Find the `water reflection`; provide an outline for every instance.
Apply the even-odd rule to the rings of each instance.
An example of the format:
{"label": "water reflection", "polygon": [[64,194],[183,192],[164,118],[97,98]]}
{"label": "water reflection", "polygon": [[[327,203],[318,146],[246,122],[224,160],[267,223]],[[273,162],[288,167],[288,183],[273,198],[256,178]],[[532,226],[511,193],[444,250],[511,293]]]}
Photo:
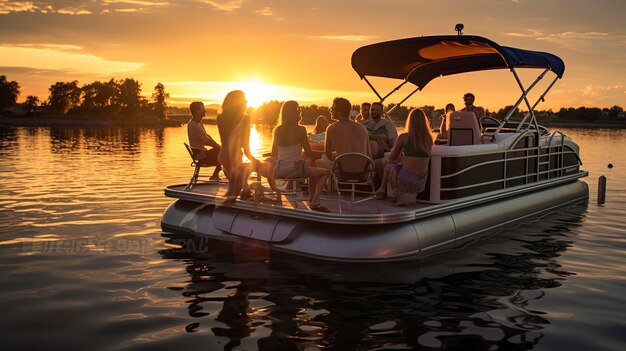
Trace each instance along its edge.
{"label": "water reflection", "polygon": [[[455,349],[530,349],[543,338],[542,330],[550,323],[549,312],[533,309],[533,302],[540,299],[551,289],[560,286],[572,273],[562,269],[558,259],[570,245],[570,231],[582,223],[586,208],[580,207],[541,219],[530,227],[514,230],[472,245],[461,251],[445,253],[422,262],[371,266],[365,271],[362,266],[326,263],[268,251],[267,247],[247,246],[238,240],[231,243],[184,235],[163,234],[172,248],[159,252],[165,259],[184,260],[191,281],[181,292],[189,304],[189,315],[199,320],[188,328],[189,333],[199,331],[229,338],[223,349],[229,350],[241,345],[242,349],[280,350],[325,349],[349,350],[434,348]],[[378,282],[377,276],[397,278],[395,282]]]}
{"label": "water reflection", "polygon": [[49,128],[50,144],[51,152],[56,154],[61,153],[71,153],[79,149],[80,145],[81,134],[81,130],[76,128],[57,128],[53,127]]}
{"label": "water reflection", "polygon": [[17,135],[15,129],[13,128],[8,128],[0,125],[0,151],[7,149],[9,149],[15,143],[17,139]]}
{"label": "water reflection", "polygon": [[[74,153],[83,150],[101,152],[115,152],[122,151],[129,154],[136,154],[140,152],[140,145],[142,141],[153,140],[155,149],[162,153],[165,143],[165,129],[116,128],[82,128],[60,127],[51,127],[49,128],[21,128],[27,135],[49,137],[49,141],[50,149],[53,154]],[[10,141],[7,133],[0,135],[0,140]],[[15,129],[12,128],[7,130],[15,133]]]}

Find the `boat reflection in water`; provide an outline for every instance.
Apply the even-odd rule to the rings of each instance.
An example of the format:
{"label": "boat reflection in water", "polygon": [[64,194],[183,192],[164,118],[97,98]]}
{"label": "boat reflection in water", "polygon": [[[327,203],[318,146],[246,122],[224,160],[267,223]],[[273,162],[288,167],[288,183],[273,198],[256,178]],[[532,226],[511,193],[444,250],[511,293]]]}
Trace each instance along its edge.
{"label": "boat reflection in water", "polygon": [[239,345],[241,349],[282,350],[330,349],[345,350],[390,348],[501,349],[531,349],[544,337],[541,330],[551,323],[549,313],[533,306],[553,288],[559,287],[572,273],[560,269],[559,258],[568,247],[573,229],[581,225],[586,204],[543,217],[532,225],[507,231],[489,239],[472,244],[471,248],[442,253],[422,261],[368,264],[327,262],[300,257],[270,249],[270,244],[249,246],[245,239],[229,242],[203,237],[164,233],[170,248],[159,252],[164,258],[180,260],[185,263],[191,281],[183,288],[178,288],[188,303],[189,314],[198,321],[187,326],[187,331],[202,333],[215,343],[215,347],[229,350]]}

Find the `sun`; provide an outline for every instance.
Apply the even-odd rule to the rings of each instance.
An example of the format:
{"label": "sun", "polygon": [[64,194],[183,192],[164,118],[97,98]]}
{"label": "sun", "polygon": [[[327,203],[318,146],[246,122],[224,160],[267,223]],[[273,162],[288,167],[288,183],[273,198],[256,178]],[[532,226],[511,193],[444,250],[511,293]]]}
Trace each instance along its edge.
{"label": "sun", "polygon": [[248,106],[255,108],[260,107],[263,103],[278,99],[275,95],[275,88],[271,86],[258,81],[249,81],[241,83],[241,90],[245,93],[247,101]]}

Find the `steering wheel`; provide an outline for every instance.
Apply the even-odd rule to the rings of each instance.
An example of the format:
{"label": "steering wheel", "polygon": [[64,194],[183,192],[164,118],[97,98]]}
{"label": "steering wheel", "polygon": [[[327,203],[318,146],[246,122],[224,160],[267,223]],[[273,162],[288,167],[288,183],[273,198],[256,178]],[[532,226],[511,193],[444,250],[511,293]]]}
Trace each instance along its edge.
{"label": "steering wheel", "polygon": [[484,117],[482,117],[479,119],[479,123],[481,128],[481,133],[484,133],[486,127],[483,126],[483,120],[495,122],[495,123],[499,127],[502,121],[499,120],[495,118],[487,116]]}

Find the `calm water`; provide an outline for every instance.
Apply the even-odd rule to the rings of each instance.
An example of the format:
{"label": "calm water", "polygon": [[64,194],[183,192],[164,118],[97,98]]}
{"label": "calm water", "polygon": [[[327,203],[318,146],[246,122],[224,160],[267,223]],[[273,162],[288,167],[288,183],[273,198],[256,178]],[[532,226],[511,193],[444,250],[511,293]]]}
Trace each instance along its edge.
{"label": "calm water", "polygon": [[[158,219],[171,200],[163,196],[163,186],[186,182],[192,171],[182,143],[187,139],[184,127],[161,130],[20,128],[0,127],[0,346],[2,350],[178,350],[318,350],[445,349],[626,350],[626,219],[626,130],[563,130],[582,145],[583,168],[589,171],[590,204],[539,219],[533,223],[475,243],[461,251],[442,254],[420,263],[362,266],[323,263],[246,247],[239,242],[223,243],[161,232]],[[601,174],[608,177],[607,203],[603,206],[596,205],[597,179]],[[268,149],[267,130],[260,130],[251,136],[258,153]],[[217,137],[214,126],[208,131]]]}

